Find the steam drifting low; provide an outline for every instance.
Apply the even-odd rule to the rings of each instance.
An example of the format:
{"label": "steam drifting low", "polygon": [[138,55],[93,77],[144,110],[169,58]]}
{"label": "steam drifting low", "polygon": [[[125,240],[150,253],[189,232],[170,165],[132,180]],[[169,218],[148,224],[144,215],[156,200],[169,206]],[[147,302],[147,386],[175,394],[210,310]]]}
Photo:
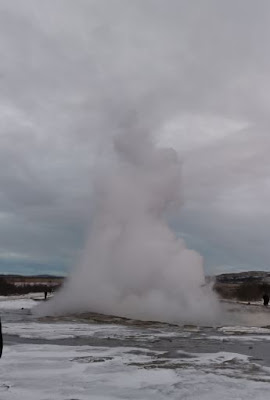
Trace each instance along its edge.
{"label": "steam drifting low", "polygon": [[151,136],[144,132],[137,131],[135,126],[130,126],[130,131],[118,135],[114,141],[114,148],[117,156],[114,166],[97,181],[96,188],[96,208],[88,241],[82,260],[73,271],[63,289],[54,299],[39,309],[42,314],[89,311],[149,320],[157,320],[175,322],[211,320],[217,311],[217,303],[214,295],[209,288],[205,286],[202,257],[194,251],[187,249],[183,240],[176,237],[167,222],[168,215],[178,210],[181,203],[181,166],[176,152],[172,149],[161,149],[156,147]]}

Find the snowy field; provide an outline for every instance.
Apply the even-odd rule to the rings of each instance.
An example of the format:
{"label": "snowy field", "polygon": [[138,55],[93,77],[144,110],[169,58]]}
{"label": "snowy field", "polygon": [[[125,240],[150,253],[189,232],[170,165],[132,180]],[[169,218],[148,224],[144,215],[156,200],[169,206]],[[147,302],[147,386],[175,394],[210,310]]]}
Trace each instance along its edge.
{"label": "snowy field", "polygon": [[189,399],[196,400],[249,399],[268,400],[270,391],[270,363],[261,356],[257,358],[248,354],[248,350],[258,352],[260,348],[269,349],[270,329],[254,327],[232,326],[213,328],[159,326],[147,327],[126,326],[117,324],[80,323],[75,320],[65,321],[39,321],[32,316],[30,310],[37,302],[26,296],[19,299],[0,299],[0,311],[3,320],[4,350],[0,365],[0,400],[48,400],[125,399]]}

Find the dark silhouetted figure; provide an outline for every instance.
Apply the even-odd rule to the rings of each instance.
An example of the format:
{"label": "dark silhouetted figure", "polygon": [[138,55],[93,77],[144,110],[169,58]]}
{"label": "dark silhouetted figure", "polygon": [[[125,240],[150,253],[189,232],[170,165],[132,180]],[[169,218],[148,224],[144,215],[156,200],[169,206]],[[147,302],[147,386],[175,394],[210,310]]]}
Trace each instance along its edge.
{"label": "dark silhouetted figure", "polygon": [[264,306],[268,306],[269,300],[269,295],[268,294],[264,294],[262,298],[263,298],[264,304],[263,302]]}
{"label": "dark silhouetted figure", "polygon": [[48,299],[47,298],[47,296],[48,292],[46,290],[44,293],[44,300]]}
{"label": "dark silhouetted figure", "polygon": [[2,355],[3,345],[3,340],[2,333],[2,329],[1,318],[0,321],[0,359]]}

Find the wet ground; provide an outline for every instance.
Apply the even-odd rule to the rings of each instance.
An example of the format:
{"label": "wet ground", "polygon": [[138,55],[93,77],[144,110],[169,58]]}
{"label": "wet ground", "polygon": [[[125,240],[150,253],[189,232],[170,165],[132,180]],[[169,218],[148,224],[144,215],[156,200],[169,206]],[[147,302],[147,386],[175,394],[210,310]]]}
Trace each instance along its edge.
{"label": "wet ground", "polygon": [[[260,311],[264,317],[262,326],[244,327],[235,325],[227,327],[218,326],[214,327],[209,327],[189,325],[180,326],[154,322],[146,322],[92,313],[59,317],[36,318],[32,313],[30,308],[21,307],[20,309],[5,309],[1,311],[3,324],[8,323],[12,327],[19,325],[26,330],[25,324],[28,324],[28,331],[31,330],[31,323],[39,323],[43,338],[35,336],[34,332],[29,331],[29,338],[16,333],[16,329],[8,329],[4,335],[5,343],[10,345],[19,343],[50,344],[74,346],[82,346],[86,345],[95,346],[117,347],[119,346],[145,348],[156,350],[167,351],[167,356],[174,358],[179,350],[190,352],[208,353],[221,351],[245,354],[251,357],[259,363],[270,367],[270,309],[258,308],[253,308],[244,304],[229,304],[232,312],[240,311],[258,315]],[[66,324],[73,325],[74,329],[70,337],[61,336],[46,340],[46,326],[50,331],[61,327],[65,329]],[[80,331],[78,325],[85,324],[85,335],[76,334],[76,330]],[[96,331],[94,335],[90,333],[91,327],[95,327]],[[89,326],[89,336],[86,335]],[[269,325],[265,325],[269,320]],[[100,325],[100,329],[96,328]]]}
{"label": "wet ground", "polygon": [[[5,382],[2,387],[6,397],[2,396],[3,400],[16,400],[16,389],[24,387],[24,383],[28,378],[28,385],[32,386],[36,396],[39,390],[42,396],[35,399],[67,399],[63,385],[71,385],[70,380],[74,381],[72,385],[75,395],[81,386],[86,390],[75,399],[93,398],[89,394],[89,389],[95,387],[95,398],[164,398],[177,398],[179,391],[184,390],[185,398],[201,398],[201,392],[194,389],[192,383],[199,379],[198,385],[214,386],[217,391],[224,386],[224,392],[231,391],[230,398],[240,398],[239,393],[245,394],[245,398],[249,398],[247,391],[249,386],[255,390],[255,382],[257,398],[268,399],[269,393],[266,388],[270,389],[270,310],[256,306],[252,307],[242,304],[229,304],[227,308],[233,316],[234,324],[219,325],[210,327],[190,325],[179,326],[161,323],[136,321],[122,318],[92,314],[73,315],[64,317],[38,319],[32,313],[32,307],[37,303],[29,298],[0,301],[5,346],[1,364],[14,371],[21,362],[25,369],[25,380],[20,382],[21,370],[12,385],[8,372],[4,370]],[[46,384],[38,385],[32,378],[34,369],[44,364],[51,367],[42,373],[47,375],[47,385],[54,378],[49,374],[52,369],[68,371],[63,373],[61,386],[56,397],[48,397]],[[136,384],[125,384],[128,372],[136,375]],[[241,319],[250,322],[246,325],[237,324],[237,315],[241,315]],[[118,385],[114,379],[116,369],[119,373]],[[95,385],[90,378],[89,373],[96,375]],[[186,383],[184,389],[180,383],[185,379]],[[158,389],[161,378],[162,390]],[[154,382],[148,384],[147,382],[153,378]],[[25,398],[31,398],[31,392]],[[139,391],[143,384],[144,390]],[[160,378],[156,379],[157,373]],[[9,389],[4,388],[10,385]]]}

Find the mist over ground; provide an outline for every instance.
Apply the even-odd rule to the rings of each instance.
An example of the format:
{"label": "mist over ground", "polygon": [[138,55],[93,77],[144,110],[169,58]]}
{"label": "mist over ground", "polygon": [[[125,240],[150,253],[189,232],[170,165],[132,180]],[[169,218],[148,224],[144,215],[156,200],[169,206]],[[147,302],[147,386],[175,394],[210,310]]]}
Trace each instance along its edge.
{"label": "mist over ground", "polygon": [[38,309],[41,315],[89,311],[147,320],[159,320],[169,322],[213,321],[216,317],[219,309],[215,295],[205,283],[202,257],[194,251],[187,249],[183,240],[177,238],[174,232],[170,229],[167,221],[168,213],[178,210],[181,203],[181,171],[177,153],[171,149],[157,149],[147,132],[137,131],[135,125],[125,126],[128,130],[114,140],[117,158],[115,167],[97,182],[96,207],[88,242],[81,261],[73,271],[61,291],[49,302]]}

